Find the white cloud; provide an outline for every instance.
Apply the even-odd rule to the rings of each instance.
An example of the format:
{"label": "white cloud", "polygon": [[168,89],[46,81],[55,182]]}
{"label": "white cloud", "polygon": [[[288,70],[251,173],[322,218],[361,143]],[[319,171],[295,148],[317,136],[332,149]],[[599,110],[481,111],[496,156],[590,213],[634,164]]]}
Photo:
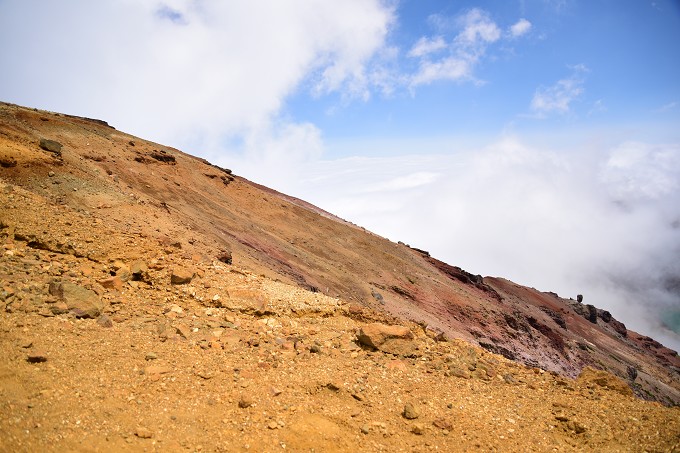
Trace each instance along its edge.
{"label": "white cloud", "polygon": [[516,23],[511,26],[509,30],[511,37],[515,38],[520,37],[528,33],[532,26],[531,22],[523,18]]}
{"label": "white cloud", "polygon": [[[411,90],[420,85],[426,85],[440,80],[453,81],[471,81],[478,82],[474,75],[475,69],[482,59],[490,46],[503,38],[500,28],[487,12],[477,7],[453,18],[449,18],[439,15],[430,16],[430,22],[439,31],[448,33],[452,30],[456,33],[448,41],[442,34],[431,37],[425,36],[420,38],[409,51],[408,57],[419,58],[419,68],[410,78],[409,86]],[[531,25],[523,19],[513,26],[524,34]]]}
{"label": "white cloud", "polygon": [[284,101],[306,81],[319,93],[340,92],[349,96],[364,97],[373,78],[365,65],[384,48],[386,36],[394,20],[394,10],[379,0],[348,0],[340,2],[281,0],[258,1],[182,0],[152,1],[74,0],[47,3],[36,0],[0,2],[0,42],[12,44],[0,46],[0,56],[4,69],[0,73],[0,96],[5,100],[38,107],[101,118],[122,129],[199,154],[221,148],[225,138],[272,131]]}
{"label": "white cloud", "polygon": [[311,163],[303,166],[287,190],[375,233],[428,250],[436,257],[475,273],[500,276],[546,291],[556,291],[565,298],[583,293],[588,302],[607,310],[630,327],[647,334],[674,348],[680,348],[680,337],[660,328],[662,312],[680,305],[680,295],[666,288],[669,279],[680,276],[680,228],[674,227],[680,220],[680,143],[663,145],[629,142],[603,149],[585,144],[574,149],[549,151],[535,148],[510,135],[482,149],[461,152],[455,143],[440,146],[443,154],[381,158],[355,158]]}
{"label": "white cloud", "polygon": [[410,50],[407,55],[410,57],[422,57],[438,51],[448,47],[442,36],[436,36],[431,38],[427,37],[421,37],[414,45]]}
{"label": "white cloud", "polygon": [[459,21],[462,26],[462,31],[456,37],[456,42],[466,46],[477,45],[481,43],[491,43],[496,41],[500,38],[501,34],[500,30],[496,23],[492,20],[487,12],[476,8],[459,17]]}
{"label": "white cloud", "polygon": [[618,200],[624,200],[629,203],[640,201],[655,200],[675,192],[680,192],[680,153],[676,145],[653,145],[637,142],[626,142],[613,149],[608,158],[603,164],[601,177],[612,197]]}
{"label": "white cloud", "polygon": [[574,67],[574,73],[569,77],[558,81],[553,85],[549,87],[539,87],[535,92],[530,105],[531,110],[540,115],[542,115],[554,112],[561,113],[569,113],[572,103],[580,97],[584,91],[584,80],[582,74],[589,70],[583,65],[578,65]]}
{"label": "white cloud", "polygon": [[474,63],[467,58],[450,57],[435,61],[422,61],[418,72],[411,77],[411,87],[428,84],[440,80],[456,81],[472,77]]}

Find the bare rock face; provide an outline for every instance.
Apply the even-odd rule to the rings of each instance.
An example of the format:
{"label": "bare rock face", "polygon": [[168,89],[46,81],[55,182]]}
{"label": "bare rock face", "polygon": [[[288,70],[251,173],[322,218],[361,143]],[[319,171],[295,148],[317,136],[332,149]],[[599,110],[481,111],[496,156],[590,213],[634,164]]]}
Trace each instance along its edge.
{"label": "bare rock face", "polygon": [[69,282],[52,282],[49,286],[49,293],[54,296],[60,299],[66,304],[66,308],[77,317],[82,318],[96,318],[101,315],[104,305],[95,292]]}
{"label": "bare rock face", "polygon": [[407,357],[416,355],[416,345],[413,334],[407,327],[399,326],[392,326],[379,323],[366,324],[361,328],[358,337],[358,341],[364,345],[388,353]]}
{"label": "bare rock face", "polygon": [[626,396],[633,396],[633,392],[626,382],[610,373],[602,370],[597,370],[591,367],[585,367],[577,379],[578,384],[586,387],[595,385],[596,386],[611,390]]}

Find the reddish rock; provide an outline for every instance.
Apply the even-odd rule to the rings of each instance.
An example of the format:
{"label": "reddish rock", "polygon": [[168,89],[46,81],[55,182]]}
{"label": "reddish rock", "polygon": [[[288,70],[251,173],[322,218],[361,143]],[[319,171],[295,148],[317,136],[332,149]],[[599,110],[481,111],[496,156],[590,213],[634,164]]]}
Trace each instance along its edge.
{"label": "reddish rock", "polygon": [[120,291],[123,287],[123,282],[119,276],[113,276],[108,278],[97,281],[101,286],[108,289],[112,289]]}
{"label": "reddish rock", "polygon": [[358,336],[358,340],[361,344],[392,354],[408,357],[416,355],[417,344],[415,343],[413,334],[407,327],[399,326],[391,326],[378,323],[366,324],[361,328]]}
{"label": "reddish rock", "polygon": [[449,420],[445,418],[439,418],[435,420],[434,419],[433,425],[438,428],[445,430],[451,431],[453,428],[453,423]]}
{"label": "reddish rock", "polygon": [[230,251],[224,250],[217,255],[217,259],[221,262],[225,263],[226,264],[232,264],[232,255]]}
{"label": "reddish rock", "polygon": [[377,323],[363,325],[358,336],[359,343],[378,349],[389,340],[396,339],[410,340],[414,338],[412,333],[407,327],[399,326],[393,326]]}

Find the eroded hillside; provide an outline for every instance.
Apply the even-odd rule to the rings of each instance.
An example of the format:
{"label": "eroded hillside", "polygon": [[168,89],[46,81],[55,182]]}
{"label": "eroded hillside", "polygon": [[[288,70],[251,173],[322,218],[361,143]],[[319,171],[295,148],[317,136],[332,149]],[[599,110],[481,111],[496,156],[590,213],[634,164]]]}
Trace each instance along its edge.
{"label": "eroded hillside", "polygon": [[[182,152],[121,133],[101,122],[0,104],[0,268],[2,313],[0,342],[7,353],[0,361],[1,446],[10,451],[62,450],[263,451],[293,450],[390,451],[548,450],[673,450],[680,441],[679,409],[643,402],[631,393],[673,404],[678,402],[678,354],[621,326],[608,314],[567,299],[525,288],[502,279],[474,276],[402,244],[390,242],[298,200],[271,191]],[[620,377],[590,372],[575,380],[585,365],[607,369]]]}

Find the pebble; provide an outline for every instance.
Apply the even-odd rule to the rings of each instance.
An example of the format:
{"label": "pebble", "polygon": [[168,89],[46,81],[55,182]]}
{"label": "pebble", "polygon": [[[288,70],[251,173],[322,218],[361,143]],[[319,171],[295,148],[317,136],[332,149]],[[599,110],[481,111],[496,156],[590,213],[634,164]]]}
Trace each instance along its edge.
{"label": "pebble", "polygon": [[327,388],[333,391],[338,391],[340,390],[342,386],[341,385],[339,382],[330,382],[326,384],[326,386]]}
{"label": "pebble", "polygon": [[144,369],[144,374],[149,375],[158,375],[170,373],[172,369],[166,366],[152,365],[153,366],[149,366]]}
{"label": "pebble", "polygon": [[105,314],[103,314],[98,317],[96,323],[100,326],[105,328],[109,328],[113,327],[113,322],[109,316]]}
{"label": "pebble", "polygon": [[405,418],[410,420],[417,419],[420,415],[419,411],[415,406],[414,404],[409,402],[405,404],[402,414]]}
{"label": "pebble", "polygon": [[420,423],[417,423],[412,426],[411,432],[417,435],[421,435],[425,434],[425,427],[424,425]]}
{"label": "pebble", "polygon": [[135,432],[135,435],[140,438],[147,439],[151,438],[153,437],[153,433],[148,429],[143,427],[138,427]]}
{"label": "pebble", "polygon": [[37,349],[28,353],[27,357],[27,361],[30,363],[40,363],[45,362],[49,359],[48,358],[45,352]]}
{"label": "pebble", "polygon": [[242,394],[237,405],[241,408],[248,408],[250,407],[255,403],[250,395]]}
{"label": "pebble", "polygon": [[189,337],[191,330],[186,326],[182,324],[179,324],[175,326],[176,332],[178,334],[185,339]]}

